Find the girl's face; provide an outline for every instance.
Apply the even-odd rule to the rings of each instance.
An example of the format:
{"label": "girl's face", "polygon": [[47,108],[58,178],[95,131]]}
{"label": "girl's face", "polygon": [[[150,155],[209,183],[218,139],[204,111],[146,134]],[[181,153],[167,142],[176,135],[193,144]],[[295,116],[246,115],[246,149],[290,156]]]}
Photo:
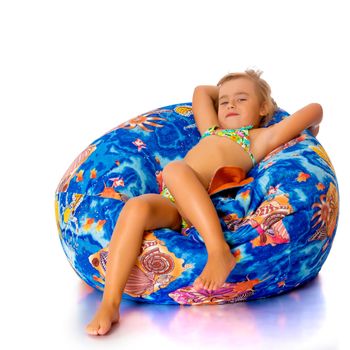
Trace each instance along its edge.
{"label": "girl's face", "polygon": [[254,82],[247,78],[236,78],[228,81],[222,84],[219,90],[218,103],[218,114],[219,126],[224,129],[232,129],[250,125],[254,125],[254,127],[258,127],[261,119],[266,113],[265,107],[265,103],[261,104],[256,93]]}

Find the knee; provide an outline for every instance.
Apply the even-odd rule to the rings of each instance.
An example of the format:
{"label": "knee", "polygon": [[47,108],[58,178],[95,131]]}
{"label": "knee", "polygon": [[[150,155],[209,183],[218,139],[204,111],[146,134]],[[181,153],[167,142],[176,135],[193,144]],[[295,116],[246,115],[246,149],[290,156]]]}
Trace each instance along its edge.
{"label": "knee", "polygon": [[177,160],[169,163],[165,166],[162,172],[162,176],[164,181],[167,183],[167,178],[168,180],[174,177],[177,178],[187,170],[188,166],[185,161],[181,160]]}
{"label": "knee", "polygon": [[151,214],[151,207],[149,203],[141,198],[139,195],[138,197],[134,197],[129,199],[126,203],[123,210],[128,211],[126,212],[130,215],[134,215],[139,218],[143,217],[146,218],[150,216]]}

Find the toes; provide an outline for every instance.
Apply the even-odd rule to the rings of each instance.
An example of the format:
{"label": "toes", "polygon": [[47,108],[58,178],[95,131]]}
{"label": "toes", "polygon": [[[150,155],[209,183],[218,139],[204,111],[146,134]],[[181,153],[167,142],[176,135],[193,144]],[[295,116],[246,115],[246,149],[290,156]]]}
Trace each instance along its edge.
{"label": "toes", "polygon": [[98,335],[98,327],[99,329],[98,325],[94,324],[89,324],[86,328],[86,332],[91,335]]}
{"label": "toes", "polygon": [[203,283],[201,279],[202,278],[197,278],[194,283],[193,286],[197,291],[203,288]]}
{"label": "toes", "polygon": [[111,327],[111,323],[107,322],[101,322],[99,323],[95,323],[89,324],[86,328],[86,332],[91,335],[103,335],[107,333]]}
{"label": "toes", "polygon": [[214,291],[218,290],[220,287],[221,286],[217,283],[214,283],[213,288]]}
{"label": "toes", "polygon": [[212,282],[210,281],[208,281],[206,286],[205,287],[206,291],[207,290],[210,294],[212,290]]}
{"label": "toes", "polygon": [[211,292],[215,291],[216,287],[216,283],[215,282],[211,282],[209,288]]}
{"label": "toes", "polygon": [[98,333],[99,335],[103,335],[107,333],[111,327],[111,323],[101,323],[100,327],[98,331]]}
{"label": "toes", "polygon": [[197,291],[200,291],[202,289],[211,292],[216,290],[220,288],[222,284],[218,283],[217,281],[213,281],[205,279],[203,277],[199,277],[194,281],[193,286]]}
{"label": "toes", "polygon": [[210,283],[210,281],[206,281],[204,287],[205,290],[209,291]]}

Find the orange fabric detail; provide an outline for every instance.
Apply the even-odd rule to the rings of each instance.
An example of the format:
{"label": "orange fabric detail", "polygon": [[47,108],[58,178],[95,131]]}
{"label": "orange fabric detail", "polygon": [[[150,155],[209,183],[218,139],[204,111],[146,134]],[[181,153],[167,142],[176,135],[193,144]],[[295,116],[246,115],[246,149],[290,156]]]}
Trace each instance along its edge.
{"label": "orange fabric detail", "polygon": [[253,177],[246,178],[246,173],[242,168],[238,167],[229,166],[225,166],[217,169],[209,184],[208,191],[209,195],[214,194],[229,188],[240,187],[245,185],[253,181]]}

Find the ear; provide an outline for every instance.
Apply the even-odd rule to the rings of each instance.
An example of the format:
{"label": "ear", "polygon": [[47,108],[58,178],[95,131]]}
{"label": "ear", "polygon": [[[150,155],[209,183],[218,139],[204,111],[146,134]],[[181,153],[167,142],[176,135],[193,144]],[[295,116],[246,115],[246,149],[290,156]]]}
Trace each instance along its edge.
{"label": "ear", "polygon": [[261,104],[260,109],[260,115],[262,116],[266,116],[268,113],[268,105],[266,101],[265,101]]}

